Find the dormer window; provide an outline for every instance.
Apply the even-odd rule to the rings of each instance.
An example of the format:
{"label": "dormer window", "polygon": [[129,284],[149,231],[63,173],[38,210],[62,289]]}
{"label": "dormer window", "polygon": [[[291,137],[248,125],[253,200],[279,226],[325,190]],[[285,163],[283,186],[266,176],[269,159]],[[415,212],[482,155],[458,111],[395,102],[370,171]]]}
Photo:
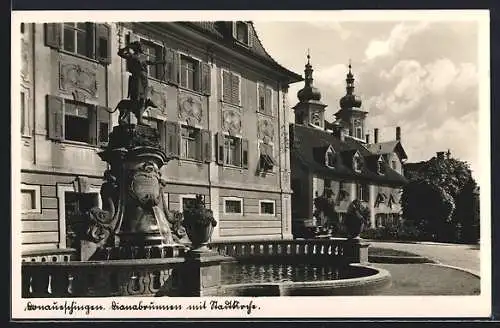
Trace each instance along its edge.
{"label": "dormer window", "polygon": [[379,157],[378,161],[377,159],[377,173],[380,175],[384,175],[385,173],[384,161],[382,157]]}
{"label": "dormer window", "polygon": [[233,24],[233,36],[238,42],[247,46],[251,45],[250,44],[249,32],[249,28],[248,23],[242,21],[238,21]]}
{"label": "dormer window", "polygon": [[353,169],[354,171],[359,173],[361,172],[363,163],[362,160],[361,156],[357,153],[355,153],[353,157]]}
{"label": "dormer window", "polygon": [[330,168],[335,168],[335,153],[331,147],[326,151],[325,158],[325,165]]}

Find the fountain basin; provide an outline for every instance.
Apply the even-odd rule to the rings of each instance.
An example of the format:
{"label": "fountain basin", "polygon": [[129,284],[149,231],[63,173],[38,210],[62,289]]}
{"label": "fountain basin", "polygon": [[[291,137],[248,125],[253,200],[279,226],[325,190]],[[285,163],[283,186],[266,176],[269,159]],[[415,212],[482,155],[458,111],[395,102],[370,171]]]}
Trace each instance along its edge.
{"label": "fountain basin", "polygon": [[332,266],[324,265],[323,267],[315,265],[309,267],[309,276],[303,274],[306,265],[289,264],[281,267],[286,268],[288,272],[284,275],[266,274],[266,266],[260,265],[255,265],[258,272],[256,278],[247,272],[240,274],[248,276],[245,283],[230,283],[238,280],[238,276],[232,269],[232,276],[228,276],[228,270],[224,270],[224,266],[229,263],[223,263],[222,285],[219,296],[343,296],[366,295],[374,295],[391,285],[391,277],[389,271],[358,264],[352,264],[336,268]]}

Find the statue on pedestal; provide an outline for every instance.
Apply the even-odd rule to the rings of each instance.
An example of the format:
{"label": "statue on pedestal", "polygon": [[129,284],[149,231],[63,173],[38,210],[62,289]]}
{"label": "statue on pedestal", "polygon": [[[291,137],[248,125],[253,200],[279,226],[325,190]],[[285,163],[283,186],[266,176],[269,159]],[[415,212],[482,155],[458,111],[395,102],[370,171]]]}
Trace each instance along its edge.
{"label": "statue on pedestal", "polygon": [[120,122],[122,122],[130,112],[133,112],[137,118],[138,124],[142,124],[142,116],[146,108],[151,107],[158,107],[150,100],[149,95],[148,70],[148,66],[155,65],[165,64],[165,60],[159,61],[150,61],[147,56],[143,51],[142,45],[139,41],[135,41],[123,48],[119,49],[118,54],[121,57],[126,60],[126,65],[127,69],[131,74],[128,81],[128,98],[130,99],[123,100],[118,104],[117,108],[120,109]]}

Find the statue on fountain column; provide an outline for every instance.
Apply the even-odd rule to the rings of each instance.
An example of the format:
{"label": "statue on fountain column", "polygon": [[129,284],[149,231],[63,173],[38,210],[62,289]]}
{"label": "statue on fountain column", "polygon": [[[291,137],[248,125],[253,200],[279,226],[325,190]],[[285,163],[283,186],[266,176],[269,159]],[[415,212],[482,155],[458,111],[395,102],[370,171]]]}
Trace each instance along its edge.
{"label": "statue on fountain column", "polygon": [[120,109],[120,122],[124,121],[131,111],[134,113],[137,119],[138,124],[142,124],[142,116],[145,110],[149,107],[157,107],[151,100],[149,97],[148,70],[148,66],[153,65],[165,64],[165,61],[150,61],[147,56],[143,51],[142,45],[139,41],[135,41],[123,48],[119,49],[118,55],[126,60],[126,65],[127,69],[131,74],[128,81],[128,99],[123,100],[118,104],[117,108]]}

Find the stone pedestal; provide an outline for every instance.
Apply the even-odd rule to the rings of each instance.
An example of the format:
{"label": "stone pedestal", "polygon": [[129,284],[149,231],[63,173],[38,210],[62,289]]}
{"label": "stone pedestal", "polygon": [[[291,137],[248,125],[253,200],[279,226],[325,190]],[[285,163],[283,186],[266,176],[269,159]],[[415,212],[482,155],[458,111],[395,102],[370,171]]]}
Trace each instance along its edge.
{"label": "stone pedestal", "polygon": [[353,239],[348,239],[344,244],[343,252],[346,259],[349,263],[368,263],[368,252],[369,244],[359,238],[355,238]]}
{"label": "stone pedestal", "polygon": [[221,288],[221,263],[226,257],[220,255],[216,252],[208,250],[201,251],[197,250],[190,250],[185,256],[185,262],[182,268],[181,288],[180,289],[183,296],[197,297],[204,296],[218,296]]}

